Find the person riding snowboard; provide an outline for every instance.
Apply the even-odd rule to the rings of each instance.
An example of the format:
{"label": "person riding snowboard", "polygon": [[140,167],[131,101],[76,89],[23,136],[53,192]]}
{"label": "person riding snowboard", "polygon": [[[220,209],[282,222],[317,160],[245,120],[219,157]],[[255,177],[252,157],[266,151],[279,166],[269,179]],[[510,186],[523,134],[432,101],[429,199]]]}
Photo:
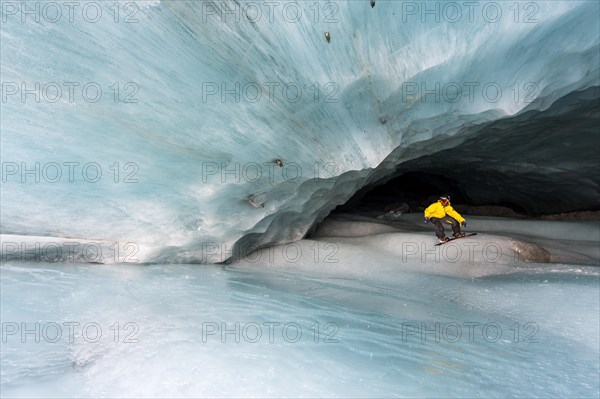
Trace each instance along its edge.
{"label": "person riding snowboard", "polygon": [[440,242],[445,242],[449,240],[449,238],[445,236],[444,227],[442,221],[452,225],[453,236],[456,238],[463,237],[466,235],[460,231],[460,226],[466,227],[467,225],[465,219],[457,212],[453,209],[450,203],[450,195],[442,195],[437,202],[434,203],[425,209],[424,214],[425,217],[424,222],[428,224],[430,220],[435,225],[436,229],[436,236]]}

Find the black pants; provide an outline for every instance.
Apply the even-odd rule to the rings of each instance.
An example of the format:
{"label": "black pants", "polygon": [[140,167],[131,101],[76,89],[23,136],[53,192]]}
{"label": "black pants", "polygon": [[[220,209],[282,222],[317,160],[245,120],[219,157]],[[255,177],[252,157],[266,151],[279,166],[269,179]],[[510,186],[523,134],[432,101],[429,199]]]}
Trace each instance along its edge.
{"label": "black pants", "polygon": [[431,217],[430,220],[436,227],[436,235],[439,239],[445,237],[444,226],[443,224],[446,223],[450,224],[452,229],[454,235],[455,234],[460,233],[460,223],[455,219],[449,216],[442,217],[444,218],[439,218]]}

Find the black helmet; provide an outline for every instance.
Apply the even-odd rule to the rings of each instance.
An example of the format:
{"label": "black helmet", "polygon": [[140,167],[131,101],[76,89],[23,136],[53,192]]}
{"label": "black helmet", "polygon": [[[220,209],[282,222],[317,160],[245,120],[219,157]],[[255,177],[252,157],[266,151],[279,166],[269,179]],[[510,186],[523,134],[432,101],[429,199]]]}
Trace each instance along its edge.
{"label": "black helmet", "polygon": [[450,195],[446,194],[442,195],[438,198],[441,200],[445,200],[450,201],[451,198]]}

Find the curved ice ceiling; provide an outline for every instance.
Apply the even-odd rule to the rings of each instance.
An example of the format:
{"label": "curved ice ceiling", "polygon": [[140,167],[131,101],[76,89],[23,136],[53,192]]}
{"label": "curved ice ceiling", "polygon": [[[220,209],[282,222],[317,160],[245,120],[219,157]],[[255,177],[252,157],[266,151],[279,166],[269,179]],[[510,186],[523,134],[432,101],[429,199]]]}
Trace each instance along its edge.
{"label": "curved ice ceiling", "polygon": [[[2,233],[136,243],[141,249],[138,259],[149,261],[223,261],[234,251],[302,238],[311,225],[364,186],[395,172],[397,164],[424,158],[444,150],[458,149],[467,141],[481,153],[461,165],[465,175],[474,169],[525,171],[546,159],[544,148],[565,148],[568,155],[558,168],[567,180],[576,175],[585,197],[570,193],[569,200],[584,207],[598,198],[597,161],[597,111],[589,110],[581,133],[566,148],[561,137],[546,140],[539,125],[523,137],[522,155],[502,157],[490,166],[489,154],[513,154],[521,125],[507,122],[499,137],[493,124],[547,112],[561,116],[563,109],[552,104],[569,94],[585,107],[597,103],[599,80],[599,2],[488,2],[466,3],[377,1],[373,9],[367,0],[343,2],[193,2],[189,1],[83,2],[73,6],[50,2],[3,2],[1,39],[2,109]],[[501,182],[484,190],[475,178],[481,198],[502,186]]]}

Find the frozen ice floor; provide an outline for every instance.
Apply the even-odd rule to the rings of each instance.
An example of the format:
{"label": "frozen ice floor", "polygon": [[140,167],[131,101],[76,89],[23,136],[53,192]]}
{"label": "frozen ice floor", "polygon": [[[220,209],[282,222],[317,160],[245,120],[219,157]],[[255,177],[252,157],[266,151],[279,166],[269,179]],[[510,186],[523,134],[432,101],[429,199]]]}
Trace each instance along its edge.
{"label": "frozen ice floor", "polygon": [[[447,254],[438,259],[425,247],[425,262],[409,243],[404,233],[385,233],[368,237],[320,238],[267,250],[229,265],[101,265],[4,262],[1,266],[1,310],[2,326],[1,397],[598,397],[600,393],[599,371],[600,275],[596,266],[516,262],[507,253],[494,262],[475,250],[473,259],[456,262]],[[484,234],[474,242],[483,245],[492,238]],[[423,232],[423,242],[431,243],[431,232]],[[499,246],[504,249],[504,241],[496,237]]]}

